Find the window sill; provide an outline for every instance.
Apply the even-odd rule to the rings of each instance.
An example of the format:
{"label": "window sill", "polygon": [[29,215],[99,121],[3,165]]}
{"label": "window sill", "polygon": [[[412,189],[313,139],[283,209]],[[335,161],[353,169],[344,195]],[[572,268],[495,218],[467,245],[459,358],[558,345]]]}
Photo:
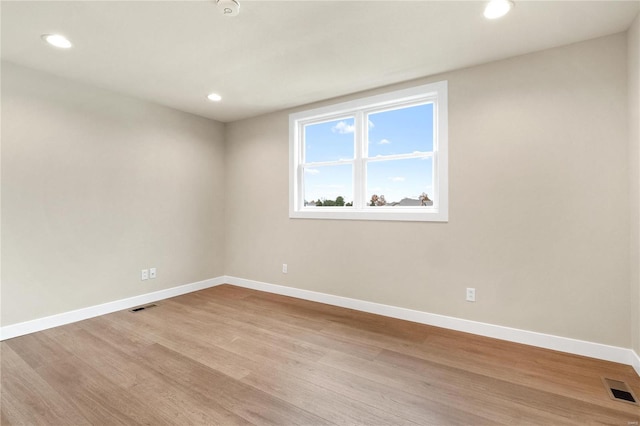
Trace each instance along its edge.
{"label": "window sill", "polygon": [[318,208],[310,208],[298,211],[290,211],[289,218],[294,219],[319,219],[342,220],[366,220],[389,221],[412,221],[435,222],[448,222],[448,215],[446,211],[434,209],[414,209],[394,207],[389,208],[379,207],[369,209],[344,211],[349,208],[343,208],[320,207]]}

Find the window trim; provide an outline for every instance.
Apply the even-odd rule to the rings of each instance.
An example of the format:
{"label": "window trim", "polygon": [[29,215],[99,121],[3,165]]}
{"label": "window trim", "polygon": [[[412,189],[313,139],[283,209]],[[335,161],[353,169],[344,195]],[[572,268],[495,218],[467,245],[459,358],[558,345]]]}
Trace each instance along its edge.
{"label": "window trim", "polygon": [[[363,98],[289,114],[289,218],[324,219],[416,221],[448,222],[448,85],[447,81],[441,81]],[[392,159],[387,156],[379,160],[374,157],[368,158],[362,157],[365,153],[360,141],[368,134],[363,117],[369,114],[425,103],[432,100],[434,107],[434,137],[432,154],[434,173],[434,201],[434,205],[430,207],[370,207],[366,205],[366,176],[362,169],[366,167],[366,162]],[[316,208],[304,206],[303,182],[304,178],[302,157],[304,148],[301,136],[305,125],[354,117],[355,130],[354,134],[355,148],[353,160],[306,163],[316,165],[325,164],[353,164],[354,207],[326,207]],[[409,154],[401,154],[394,157],[416,158]]]}

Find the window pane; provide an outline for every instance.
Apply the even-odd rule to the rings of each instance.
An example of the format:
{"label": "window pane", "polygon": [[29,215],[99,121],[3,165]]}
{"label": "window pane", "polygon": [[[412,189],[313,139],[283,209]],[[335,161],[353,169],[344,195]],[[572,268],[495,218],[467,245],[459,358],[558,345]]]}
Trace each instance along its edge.
{"label": "window pane", "polygon": [[433,206],[433,159],[429,157],[397,160],[367,162],[367,204],[379,206],[402,206],[406,207],[427,206]]}
{"label": "window pane", "polygon": [[433,103],[386,111],[368,115],[369,125],[369,157],[399,154],[409,154],[417,151],[424,152],[433,152]]}
{"label": "window pane", "polygon": [[337,161],[343,159],[354,159],[354,141],[355,119],[352,117],[333,121],[309,125],[304,126],[304,141],[305,163],[312,162]]}
{"label": "window pane", "polygon": [[353,203],[353,169],[351,164],[342,165],[311,167],[304,167],[304,205],[308,207],[317,206],[351,206]]}

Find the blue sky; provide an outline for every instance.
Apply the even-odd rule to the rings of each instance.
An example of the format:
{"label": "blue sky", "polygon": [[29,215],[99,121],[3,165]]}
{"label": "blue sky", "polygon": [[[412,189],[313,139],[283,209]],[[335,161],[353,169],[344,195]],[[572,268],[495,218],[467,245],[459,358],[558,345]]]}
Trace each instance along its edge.
{"label": "blue sky", "polygon": [[[369,115],[368,144],[369,158],[379,158],[386,155],[405,154],[416,152],[433,151],[433,104],[425,104],[401,109],[385,111]],[[402,159],[404,160],[368,161],[367,178],[367,200],[374,194],[385,195],[387,202],[399,201],[406,197],[415,199],[423,192],[433,196],[432,159]],[[305,163],[320,162],[354,158],[354,137],[355,121],[352,117],[338,120],[305,126]],[[347,202],[353,201],[352,165],[342,165],[338,166],[320,166],[306,168],[304,200],[334,199],[338,196],[343,196]]]}

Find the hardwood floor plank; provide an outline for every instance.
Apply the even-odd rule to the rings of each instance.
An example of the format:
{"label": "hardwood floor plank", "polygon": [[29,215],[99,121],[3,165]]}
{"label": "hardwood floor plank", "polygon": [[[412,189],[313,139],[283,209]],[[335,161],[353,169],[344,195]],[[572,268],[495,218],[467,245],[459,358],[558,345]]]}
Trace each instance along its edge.
{"label": "hardwood floor plank", "polygon": [[419,424],[498,424],[479,414],[464,410],[462,406],[453,408],[442,404],[433,394],[425,394],[418,396],[398,387],[392,387],[387,383],[375,381],[371,378],[331,366],[321,364],[313,366],[297,366],[298,374],[305,375],[307,380],[310,380],[322,386],[366,404],[373,405],[385,411]]}
{"label": "hardwood floor plank", "polygon": [[486,424],[488,420],[475,415],[458,411],[451,412],[434,402],[418,398],[401,391],[394,390],[366,379],[319,364],[296,353],[285,350],[280,350],[277,346],[269,345],[247,338],[243,338],[221,344],[227,350],[241,354],[270,370],[288,373],[300,379],[314,383],[333,391],[347,398],[361,403],[378,407],[394,416],[398,416],[419,424],[441,423],[445,420],[456,424]]}
{"label": "hardwood floor plank", "polygon": [[2,358],[1,397],[2,425],[56,425],[61,424],[86,425],[90,424],[88,420],[70,404],[66,400],[59,391],[44,381],[6,342],[1,342],[0,347]]}
{"label": "hardwood floor plank", "polygon": [[65,361],[59,361],[39,367],[37,371],[51,386],[57,389],[64,389],[65,398],[93,424],[119,424],[123,425],[144,424],[151,424],[164,425],[171,424],[170,419],[161,417],[156,410],[147,405],[136,396],[124,390],[81,360],[75,357]]}
{"label": "hardwood floor plank", "polygon": [[[259,350],[270,350],[272,358],[278,358],[284,356],[290,356],[296,359],[304,359],[312,361],[316,361],[327,353],[326,347],[315,344],[296,338],[294,333],[273,326],[273,321],[267,318],[262,321],[263,325],[258,327],[246,319],[225,313],[224,320],[220,321],[220,316],[206,311],[196,313],[200,326],[210,328],[202,334],[215,333],[216,338],[222,338],[219,343],[219,347],[226,347],[241,339],[252,344]],[[306,334],[316,334],[316,331],[307,331]]]}
{"label": "hardwood floor plank", "polygon": [[[508,422],[514,418],[526,419],[537,424],[573,424],[577,422],[592,422],[608,424],[617,424],[629,421],[634,421],[636,417],[618,410],[605,409],[566,395],[542,391],[525,385],[520,385],[505,381],[426,361],[415,359],[411,369],[402,369],[397,366],[409,357],[402,354],[384,352],[385,356],[370,362],[363,362],[359,359],[342,354],[334,353],[325,358],[322,362],[416,395],[434,399],[442,404],[454,407],[462,407],[497,422]],[[503,404],[506,398],[511,400],[510,405]]]}
{"label": "hardwood floor plank", "polygon": [[[59,341],[68,347],[88,364],[103,375],[110,378],[115,384],[131,395],[144,395],[145,404],[152,406],[164,420],[172,424],[232,424],[236,425],[249,424],[243,418],[235,415],[207,398],[202,398],[200,394],[187,389],[176,388],[174,380],[149,369],[137,359],[136,355],[146,349],[149,345],[141,345],[134,349],[130,348],[127,352],[101,339],[107,327],[95,327],[95,321],[93,326],[88,326],[70,336],[58,335]],[[97,334],[92,334],[89,330]]]}
{"label": "hardwood floor plank", "polygon": [[[532,383],[540,389],[560,394],[575,394],[580,399],[633,414],[635,406],[619,407],[620,403],[607,398],[599,377],[605,374],[625,378],[635,390],[638,384],[638,378],[631,367],[523,345],[426,326],[427,337],[423,343],[409,342],[390,336],[381,335],[371,331],[358,332],[341,324],[334,324],[328,328],[321,330],[321,334],[342,334],[362,344],[377,344],[386,351],[404,354],[478,374],[492,376],[508,382],[519,383]],[[564,361],[564,368],[557,371],[547,371],[539,366],[547,364],[557,357]],[[451,336],[445,344],[437,344],[440,332]],[[582,363],[586,366],[580,374],[576,373],[579,367],[573,367],[574,363]],[[599,366],[603,367],[600,373],[594,376],[593,372]],[[496,364],[497,359],[503,360],[498,369]],[[586,385],[589,391],[585,393]]]}
{"label": "hardwood floor plank", "polygon": [[269,367],[265,367],[242,379],[243,382],[281,399],[301,407],[336,424],[349,425],[372,425],[376,424],[415,425],[416,423],[389,413],[377,407],[357,401],[344,395],[323,387],[310,381],[304,380],[284,372]]}
{"label": "hardwood floor plank", "polygon": [[325,319],[336,324],[341,324],[346,327],[355,325],[358,330],[369,330],[378,334],[391,336],[408,341],[420,342],[426,338],[424,326],[419,324],[343,308],[291,298],[262,293],[263,294],[249,296],[243,300],[278,312],[285,312],[303,318],[311,316]]}
{"label": "hardwood floor plank", "polygon": [[[93,318],[77,323],[79,329],[84,330],[92,334],[100,337],[100,339],[123,352],[128,353],[135,352],[156,342],[143,333],[127,333],[117,326],[118,323],[109,320],[110,316],[101,316]],[[118,314],[125,316],[127,311]]]}
{"label": "hardwood floor plank", "polygon": [[[177,318],[168,325],[154,327],[155,317],[146,314],[130,317],[125,321],[112,324],[124,332],[131,333],[143,333],[148,336],[152,336],[155,342],[189,357],[207,366],[231,377],[238,379],[243,377],[251,372],[243,366],[241,361],[242,355],[232,353],[223,349],[220,345],[227,340],[231,340],[235,337],[227,337],[217,329],[191,321],[186,323]],[[193,334],[184,334],[184,328],[189,328]]]}
{"label": "hardwood floor plank", "polygon": [[[225,318],[232,319],[261,330],[266,330],[277,334],[294,338],[300,341],[306,342],[322,348],[330,347],[334,350],[342,350],[351,354],[355,353],[366,359],[372,359],[380,353],[381,347],[370,345],[360,344],[336,335],[327,337],[318,332],[327,327],[328,322],[306,321],[302,318],[297,318],[298,322],[292,322],[289,315],[281,315],[276,311],[256,307],[249,301],[245,300],[239,305],[230,308],[224,305],[224,301],[209,298],[208,304],[204,305],[204,309],[213,308],[217,314],[223,314]],[[189,301],[180,299],[175,301],[188,305]],[[243,307],[240,311],[238,306]]]}
{"label": "hardwood floor plank", "polygon": [[[450,332],[458,339],[452,340],[448,339],[445,344],[436,344],[435,339],[429,338],[421,345],[403,349],[403,353],[419,359],[423,359],[463,370],[475,374],[490,376],[510,383],[524,385],[560,395],[574,395],[579,400],[627,412],[633,414],[633,406],[622,406],[617,402],[603,397],[606,393],[601,382],[601,375],[609,375],[626,379],[631,383],[637,383],[637,377],[631,367],[543,349],[501,341],[488,341],[464,333]],[[503,361],[501,368],[496,370],[496,358]],[[598,375],[592,374],[596,369],[600,371]],[[387,352],[383,351],[380,356],[384,357]],[[632,375],[628,374],[630,368]]]}
{"label": "hardwood floor plank", "polygon": [[[290,314],[283,311],[276,311],[258,305],[247,300],[249,296],[240,300],[232,301],[232,299],[219,298],[212,290],[217,288],[206,290],[213,294],[213,298],[210,294],[194,294],[194,298],[198,301],[198,307],[216,312],[221,312],[238,314],[241,313],[250,317],[258,317],[262,319],[269,319],[298,327],[307,330],[320,330],[330,323],[327,319],[320,317],[313,318],[309,316],[305,317]],[[195,306],[192,299],[175,298],[175,302],[186,304],[190,306]]]}
{"label": "hardwood floor plank", "polygon": [[[295,345],[288,345],[282,346],[279,340],[271,341],[262,335],[243,334],[243,338],[235,339],[230,336],[225,339],[219,340],[216,344],[232,352],[243,354],[255,361],[259,365],[264,365],[276,371],[280,370],[291,371],[293,375],[306,381],[325,374],[322,370],[327,368],[320,366],[320,372],[314,366],[317,356],[309,357],[295,349]],[[421,423],[426,421],[435,422],[442,421],[441,408],[435,404],[424,402],[425,407],[415,408],[419,404],[414,400],[413,407],[416,412],[410,415],[410,421]],[[368,383],[362,382],[360,388],[354,389],[347,383],[341,383],[336,389],[345,396],[360,402],[367,401],[368,394],[367,387]],[[463,416],[463,423],[471,421],[476,422],[480,421],[486,423],[486,420],[471,414],[465,415],[459,414],[447,414],[448,418],[452,419]],[[384,406],[393,412],[400,413],[407,418],[406,412],[407,406]],[[217,336],[223,335],[228,332],[218,327],[213,328]],[[243,329],[243,324],[239,323],[234,325]],[[194,327],[194,321],[189,321],[190,326]],[[310,371],[314,372],[317,376],[310,376]],[[156,310],[155,314],[159,315],[160,310]],[[191,314],[198,315],[193,309]],[[384,394],[384,388],[378,391]],[[177,328],[183,328],[179,324]]]}
{"label": "hardwood floor plank", "polygon": [[230,377],[208,368],[199,363],[176,352],[158,345],[153,345],[140,354],[140,359],[145,361],[148,366],[161,373],[172,377],[181,385],[195,390],[213,399],[226,409],[252,422],[260,424],[304,424],[325,425],[332,424],[324,419],[314,415],[301,408],[267,394]]}
{"label": "hardwood floor plank", "polygon": [[[20,354],[21,358],[34,369],[44,365],[68,358],[73,355],[62,346],[47,338],[45,332],[41,333],[35,333],[23,336],[18,339],[11,339],[6,342],[13,350]],[[75,326],[72,324],[67,328],[71,329]],[[60,331],[56,330],[54,333]]]}
{"label": "hardwood floor plank", "polygon": [[[551,372],[553,377],[570,375],[573,381],[577,376],[586,377],[593,377],[593,369],[597,368],[605,375],[610,374],[618,376],[622,375],[621,379],[634,381],[638,377],[631,366],[622,366],[616,363],[603,361],[576,355],[568,354],[530,346],[526,345],[484,338],[466,333],[449,331],[445,334],[440,331],[436,331],[429,334],[423,345],[428,351],[433,351],[437,348],[449,352],[454,343],[457,353],[490,360],[500,357],[510,358],[509,366],[524,373],[534,371],[549,375]],[[569,363],[565,362],[570,359]]]}
{"label": "hardwood floor plank", "polygon": [[[216,358],[216,352],[223,351],[234,357],[235,363],[248,371],[254,371],[243,382],[272,395],[288,401],[294,400],[298,406],[303,406],[307,410],[317,414],[323,414],[331,421],[344,424],[374,424],[382,421],[388,424],[401,424],[409,422],[398,417],[388,414],[374,407],[358,403],[314,384],[290,375],[286,371],[286,365],[272,363],[273,359],[269,357],[270,364],[266,365],[261,362],[256,362],[240,355],[245,351],[241,350],[234,354],[204,340],[190,338],[191,346],[185,349],[186,341],[182,333],[177,332],[163,335],[164,338],[158,340],[164,346],[190,356],[189,357],[213,368],[222,371],[215,363],[211,364],[211,360]],[[192,310],[191,314],[200,316],[200,312]],[[269,386],[270,381],[276,382],[278,386]],[[233,344],[233,339],[229,339],[229,344]],[[177,323],[177,329],[183,328]],[[264,376],[268,376],[269,380],[264,380]],[[323,406],[319,401],[327,402]],[[327,406],[333,407],[326,411]],[[318,408],[317,412],[312,409]],[[285,395],[292,398],[285,398]]]}
{"label": "hardwood floor plank", "polygon": [[[8,416],[8,412],[10,409],[6,410],[0,410],[0,425],[2,425],[9,426],[13,424],[10,420]],[[33,421],[29,422],[32,424],[38,424],[37,422]],[[19,416],[21,419],[25,417],[26,416],[21,415]],[[1,406],[2,402],[0,399],[0,404]],[[17,424],[19,423],[14,423]]]}
{"label": "hardwood floor plank", "polygon": [[103,424],[248,425],[285,424],[398,425],[402,424],[473,425],[521,424],[544,425],[614,424],[626,426],[640,421],[639,407],[610,399],[601,381],[602,376],[625,381],[640,396],[640,379],[631,367],[462,333],[257,291],[225,285],[157,302],[158,307],[135,313],[123,311],[1,342],[1,424]]}

